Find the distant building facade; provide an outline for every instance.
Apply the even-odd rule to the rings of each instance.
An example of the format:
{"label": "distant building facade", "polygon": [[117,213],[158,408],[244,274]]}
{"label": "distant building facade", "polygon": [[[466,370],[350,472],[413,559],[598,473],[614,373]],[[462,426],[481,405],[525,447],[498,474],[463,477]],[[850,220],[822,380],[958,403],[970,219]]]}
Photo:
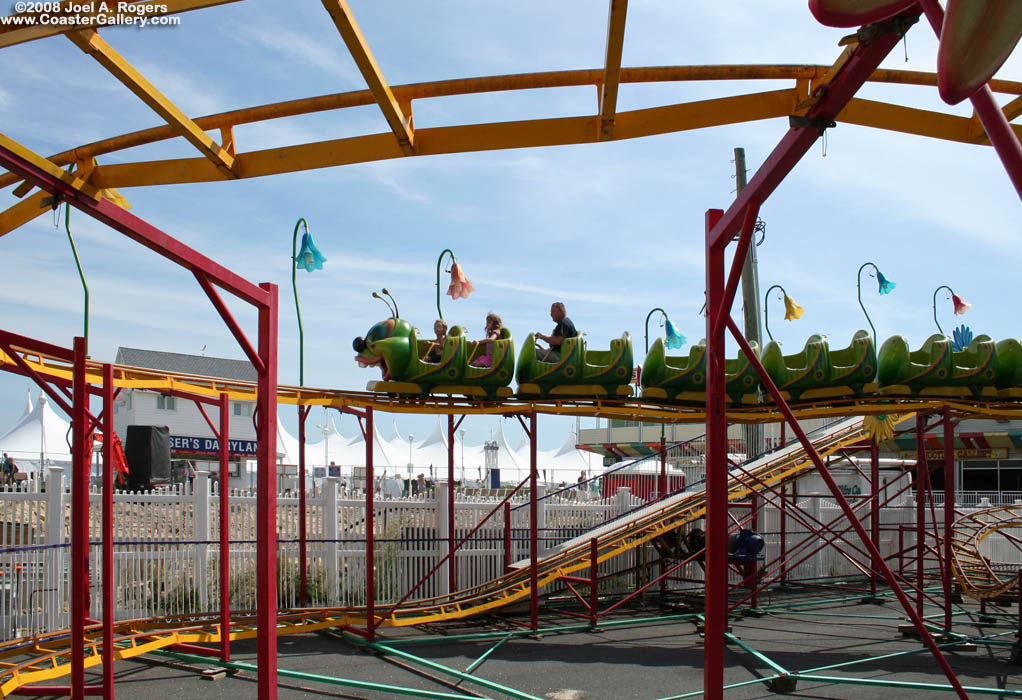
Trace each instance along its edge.
{"label": "distant building facade", "polygon": [[[167,426],[169,430],[173,478],[177,481],[188,478],[190,467],[215,474],[219,472],[219,443],[195,402],[145,389],[123,389],[114,403],[114,429],[125,440],[129,425],[148,425]],[[247,361],[120,347],[114,360],[118,364],[176,374],[222,378],[232,380],[257,381],[256,369]],[[248,487],[255,479],[245,469],[246,462],[256,459],[256,434],[252,418],[255,402],[231,400],[230,404],[229,435],[230,485]],[[213,424],[219,427],[219,413],[216,408],[206,405],[206,412]]]}

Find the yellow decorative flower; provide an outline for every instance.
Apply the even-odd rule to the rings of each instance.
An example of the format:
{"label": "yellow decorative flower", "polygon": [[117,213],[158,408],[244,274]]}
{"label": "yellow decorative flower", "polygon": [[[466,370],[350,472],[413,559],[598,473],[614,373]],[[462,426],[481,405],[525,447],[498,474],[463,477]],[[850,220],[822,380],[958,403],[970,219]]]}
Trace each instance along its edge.
{"label": "yellow decorative flower", "polygon": [[863,420],[863,428],[867,435],[871,437],[877,444],[893,439],[894,431],[899,419],[897,415],[891,414],[881,414],[874,416],[865,416]]}
{"label": "yellow decorative flower", "polygon": [[785,311],[784,320],[791,321],[800,318],[804,313],[804,309],[793,300],[793,299],[786,294],[784,295]]}

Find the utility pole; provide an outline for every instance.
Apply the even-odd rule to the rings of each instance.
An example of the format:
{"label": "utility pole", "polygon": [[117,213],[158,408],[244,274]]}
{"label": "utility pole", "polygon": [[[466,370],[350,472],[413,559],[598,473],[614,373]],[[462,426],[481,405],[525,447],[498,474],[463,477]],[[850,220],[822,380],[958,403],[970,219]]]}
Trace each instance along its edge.
{"label": "utility pole", "polygon": [[[741,279],[743,296],[744,331],[746,339],[754,346],[762,350],[761,313],[755,233],[753,232],[754,239],[749,247],[743,266]],[[761,454],[765,449],[763,428],[759,425],[751,424],[744,427],[744,435],[749,458]],[[737,194],[740,194],[747,184],[745,154],[744,148],[734,148]]]}

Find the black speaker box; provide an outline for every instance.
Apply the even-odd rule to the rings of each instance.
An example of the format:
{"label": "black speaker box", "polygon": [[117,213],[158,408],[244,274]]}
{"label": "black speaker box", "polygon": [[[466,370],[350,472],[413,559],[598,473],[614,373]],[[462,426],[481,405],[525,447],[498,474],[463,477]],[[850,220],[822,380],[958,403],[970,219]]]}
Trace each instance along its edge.
{"label": "black speaker box", "polygon": [[128,488],[148,488],[154,484],[167,483],[171,480],[169,430],[168,426],[128,425],[125,446],[125,454],[129,469]]}

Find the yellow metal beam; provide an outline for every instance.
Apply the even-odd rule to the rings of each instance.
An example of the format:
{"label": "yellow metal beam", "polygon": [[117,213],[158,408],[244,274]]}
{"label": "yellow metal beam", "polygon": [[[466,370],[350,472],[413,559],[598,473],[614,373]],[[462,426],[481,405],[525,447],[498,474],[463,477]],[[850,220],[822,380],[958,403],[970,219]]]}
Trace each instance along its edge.
{"label": "yellow metal beam", "polygon": [[397,139],[402,152],[406,155],[413,155],[415,151],[415,136],[410,119],[406,117],[378,65],[348,5],[346,0],[322,0],[324,7],[330,15],[389,124]]}
{"label": "yellow metal beam", "polygon": [[[566,117],[423,129],[417,131],[417,155],[435,155],[466,152],[592,143],[598,140],[598,117]],[[624,112],[617,114],[615,132],[617,140],[787,116],[799,97],[795,89],[789,89]],[[247,178],[397,158],[404,156],[390,134],[376,134],[242,153],[237,156],[236,171],[241,178]],[[215,177],[215,171],[209,163],[193,158],[98,166],[93,181],[103,188],[202,182]]]}
{"label": "yellow metal beam", "polygon": [[836,118],[836,122],[853,124],[903,133],[965,143],[972,143],[970,118],[878,102],[854,97]]}
{"label": "yellow metal beam", "polygon": [[[809,82],[816,81],[830,70],[830,66],[804,65],[712,65],[708,66],[667,66],[622,68],[620,83],[753,80],[794,80],[802,100],[807,99]],[[502,91],[591,85],[599,87],[603,73],[600,69],[565,71],[455,79],[394,86],[393,91],[400,105],[412,100],[446,96],[489,93]],[[244,108],[196,118],[195,123],[203,130],[223,129],[234,126],[371,104],[375,102],[374,94],[367,90],[310,97]],[[86,158],[99,156],[177,137],[177,133],[167,124],[105,139],[54,154],[49,158],[54,164],[63,165]],[[936,86],[936,74],[884,69],[875,72],[870,81],[911,85]],[[1022,95],[1022,82],[994,79],[988,85],[997,93]],[[0,173],[0,189],[20,181],[16,175]],[[197,182],[216,178],[215,172],[212,177],[185,177],[180,182]]]}
{"label": "yellow metal beam", "polygon": [[0,213],[0,236],[4,235],[53,209],[43,204],[43,200],[53,195],[45,191],[41,191],[20,201],[15,205]]}
{"label": "yellow metal beam", "polygon": [[45,172],[86,195],[98,201],[101,196],[97,189],[85,181],[80,174],[70,172],[60,167],[14,140],[0,133],[0,145]]}
{"label": "yellow metal beam", "polygon": [[1019,96],[1004,105],[1003,110],[1009,122],[1022,115],[1022,96]]}
{"label": "yellow metal beam", "polygon": [[[51,17],[56,15],[75,16],[77,24],[73,25],[49,24],[35,24],[28,26],[14,23],[0,24],[0,48],[55,35],[73,30],[78,30],[116,23],[117,8],[119,3],[107,1],[108,10],[102,11],[103,4],[96,2],[89,3],[82,0],[68,0],[63,2],[61,11],[46,13]],[[132,0],[129,4],[139,4],[144,7],[131,10],[132,16],[151,17],[175,14],[198,9],[235,2],[240,0],[165,0],[155,3],[150,0]],[[20,13],[16,16],[33,17],[38,18],[41,13]],[[95,9],[86,10],[82,7],[91,4]]]}
{"label": "yellow metal beam", "polygon": [[169,124],[175,130],[198,149],[207,159],[211,161],[223,176],[229,178],[236,177],[232,171],[234,157],[219,145],[121,56],[93,29],[67,33],[68,38],[84,52],[92,56]]}
{"label": "yellow metal beam", "polygon": [[624,34],[627,11],[627,0],[610,0],[605,64],[600,104],[600,140],[608,140],[614,137],[614,123],[617,106],[618,89],[620,81]]}

